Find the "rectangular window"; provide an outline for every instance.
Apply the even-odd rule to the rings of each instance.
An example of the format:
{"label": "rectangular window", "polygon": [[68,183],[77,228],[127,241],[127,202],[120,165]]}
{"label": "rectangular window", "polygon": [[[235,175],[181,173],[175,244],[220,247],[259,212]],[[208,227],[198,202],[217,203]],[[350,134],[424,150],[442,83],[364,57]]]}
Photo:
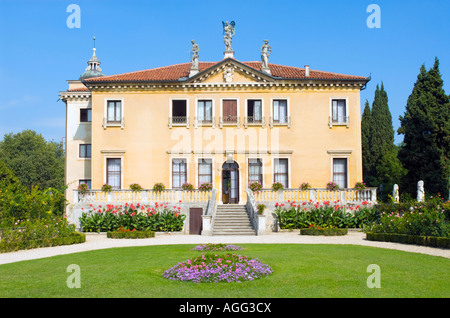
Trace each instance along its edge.
{"label": "rectangular window", "polygon": [[120,123],[122,119],[121,115],[122,113],[121,105],[121,101],[108,101],[107,104],[107,121],[113,123]]}
{"label": "rectangular window", "polygon": [[347,121],[346,106],[346,100],[344,99],[335,99],[333,100],[332,101],[332,119],[333,123],[344,123]]}
{"label": "rectangular window", "polygon": [[79,157],[82,158],[91,158],[91,144],[80,144],[79,151]]}
{"label": "rectangular window", "polygon": [[212,121],[212,100],[199,100],[198,103],[198,121],[201,123],[211,123]]}
{"label": "rectangular window", "polygon": [[347,159],[343,158],[334,158],[333,161],[333,180],[339,187],[340,188],[347,188],[348,183],[347,180]]}
{"label": "rectangular window", "polygon": [[247,105],[247,119],[248,123],[261,123],[262,121],[262,101],[260,100],[248,100]]}
{"label": "rectangular window", "polygon": [[175,189],[180,189],[182,185],[186,182],[187,178],[186,159],[173,159],[172,162],[172,188]]}
{"label": "rectangular window", "polygon": [[212,183],[212,160],[210,159],[199,159],[198,164],[198,183],[199,187],[202,183]]}
{"label": "rectangular window", "polygon": [[175,124],[185,124],[187,120],[187,101],[185,100],[172,100],[172,123]]}
{"label": "rectangular window", "polygon": [[288,188],[288,159],[274,159],[274,182],[279,182],[283,184],[284,188]]}
{"label": "rectangular window", "polygon": [[89,190],[90,188],[91,190],[91,179],[81,179],[83,180],[79,180],[79,185],[83,184],[87,184]]}
{"label": "rectangular window", "polygon": [[120,189],[121,187],[121,159],[119,158],[107,158],[107,184],[111,185],[113,189]]}
{"label": "rectangular window", "polygon": [[274,100],[273,103],[273,122],[276,123],[287,123],[288,121],[287,104],[287,100]]}
{"label": "rectangular window", "polygon": [[258,182],[262,184],[263,180],[262,167],[262,160],[260,159],[249,159],[248,165],[249,167],[248,171],[249,175],[248,176],[248,180],[249,184],[253,183],[254,182]]}
{"label": "rectangular window", "polygon": [[80,109],[80,122],[91,122],[92,120],[91,116],[92,112],[92,109],[88,108],[84,109]]}

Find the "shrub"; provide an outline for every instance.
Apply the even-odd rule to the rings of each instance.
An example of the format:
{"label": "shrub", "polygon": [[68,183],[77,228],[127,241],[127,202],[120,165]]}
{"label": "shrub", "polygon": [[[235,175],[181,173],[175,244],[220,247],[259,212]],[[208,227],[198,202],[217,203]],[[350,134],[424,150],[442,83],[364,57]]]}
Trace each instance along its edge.
{"label": "shrub", "polygon": [[155,237],[155,232],[153,231],[139,231],[120,228],[115,231],[111,231],[107,232],[107,238],[120,239],[133,239],[148,238]]}
{"label": "shrub", "polygon": [[153,188],[153,191],[157,192],[161,192],[165,190],[165,187],[163,183],[156,183]]}
{"label": "shrub", "polygon": [[201,184],[198,189],[201,191],[211,191],[212,189],[212,184],[207,182],[205,182]]}
{"label": "shrub", "polygon": [[330,236],[340,236],[345,235],[349,232],[347,228],[336,228],[332,227],[324,228],[317,226],[312,225],[308,228],[302,229],[300,229],[300,234],[303,235],[310,235],[315,236],[319,235]]}
{"label": "shrub", "polygon": [[2,252],[15,250],[49,246],[72,244],[83,242],[85,239],[84,235],[80,235],[75,230],[75,226],[69,224],[65,218],[55,217],[49,217],[36,220],[14,220],[10,219],[6,220],[2,220],[2,224],[0,248]]}

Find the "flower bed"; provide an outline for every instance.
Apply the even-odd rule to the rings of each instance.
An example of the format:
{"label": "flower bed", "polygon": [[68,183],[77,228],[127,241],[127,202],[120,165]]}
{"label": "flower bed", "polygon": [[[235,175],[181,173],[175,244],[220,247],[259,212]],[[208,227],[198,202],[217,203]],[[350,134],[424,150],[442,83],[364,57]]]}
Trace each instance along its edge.
{"label": "flower bed", "polygon": [[165,232],[182,231],[186,216],[180,213],[180,207],[175,206],[169,207],[167,204],[155,202],[155,205],[142,205],[138,203],[136,205],[126,203],[125,206],[109,205],[105,207],[100,206],[96,209],[92,204],[89,211],[82,214],[80,221],[83,231],[88,232],[92,232],[115,231],[120,228],[129,230],[146,231],[161,231]]}
{"label": "flower bed", "polygon": [[212,282],[216,283],[221,282],[239,282],[250,281],[270,275],[273,271],[271,267],[261,262],[257,259],[251,259],[245,256],[234,254],[219,255],[215,254],[202,254],[202,256],[197,256],[180,263],[165,271],[163,277],[171,280],[188,281],[196,283]]}
{"label": "flower bed", "polygon": [[239,250],[243,249],[241,247],[230,244],[216,243],[209,243],[207,244],[199,245],[192,249],[192,250],[199,251],[224,251]]}

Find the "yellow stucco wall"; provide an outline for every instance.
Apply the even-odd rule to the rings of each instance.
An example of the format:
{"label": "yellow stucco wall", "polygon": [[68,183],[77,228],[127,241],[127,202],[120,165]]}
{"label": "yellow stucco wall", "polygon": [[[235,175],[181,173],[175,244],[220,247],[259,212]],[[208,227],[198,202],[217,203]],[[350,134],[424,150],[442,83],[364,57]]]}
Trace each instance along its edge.
{"label": "yellow stucco wall", "polygon": [[[245,198],[248,174],[247,166],[248,158],[263,158],[264,187],[271,187],[273,180],[273,157],[289,158],[289,183],[291,188],[296,188],[303,182],[308,182],[314,187],[323,188],[332,178],[332,156],[348,158],[348,186],[352,187],[356,181],[362,180],[361,140],[360,130],[360,89],[351,87],[343,88],[331,87],[319,88],[270,86],[264,87],[220,87],[211,86],[200,88],[189,88],[174,90],[138,90],[122,89],[103,91],[95,89],[92,93],[92,189],[99,189],[106,180],[106,157],[122,158],[122,188],[128,188],[131,183],[138,183],[145,188],[152,188],[156,182],[163,182],[169,189],[171,184],[171,158],[188,158],[188,181],[198,187],[197,170],[197,158],[212,158],[215,187],[221,192],[221,167],[226,159],[225,150],[235,151],[234,158],[240,167],[240,198]],[[106,100],[123,100],[124,127],[103,127]],[[195,128],[193,124],[196,113],[197,99],[213,99],[215,125]],[[350,125],[328,127],[332,98],[347,99]],[[222,99],[238,99],[238,113],[240,117],[240,126],[218,126]],[[189,128],[181,126],[168,127],[172,99],[186,99],[188,103]],[[264,127],[256,126],[244,127],[243,122],[246,115],[246,99],[263,99]],[[288,112],[291,120],[290,129],[286,126],[268,126],[271,115],[272,99],[288,99]],[[234,82],[249,82],[248,76],[235,74]],[[219,73],[209,78],[207,82],[223,81],[223,74]],[[249,150],[258,150],[260,154],[245,154]],[[212,155],[201,153],[209,149],[214,150]],[[173,153],[180,150],[184,153],[179,155]],[[281,154],[273,154],[278,149]]]}

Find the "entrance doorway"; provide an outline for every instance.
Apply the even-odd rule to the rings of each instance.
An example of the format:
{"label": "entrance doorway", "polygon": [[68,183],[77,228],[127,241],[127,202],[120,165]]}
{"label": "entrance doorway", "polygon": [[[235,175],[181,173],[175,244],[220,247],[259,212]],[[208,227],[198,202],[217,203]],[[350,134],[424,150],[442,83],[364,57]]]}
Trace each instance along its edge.
{"label": "entrance doorway", "polygon": [[239,203],[239,167],[236,162],[230,163],[225,162],[222,167],[222,200],[224,204],[235,204]]}

